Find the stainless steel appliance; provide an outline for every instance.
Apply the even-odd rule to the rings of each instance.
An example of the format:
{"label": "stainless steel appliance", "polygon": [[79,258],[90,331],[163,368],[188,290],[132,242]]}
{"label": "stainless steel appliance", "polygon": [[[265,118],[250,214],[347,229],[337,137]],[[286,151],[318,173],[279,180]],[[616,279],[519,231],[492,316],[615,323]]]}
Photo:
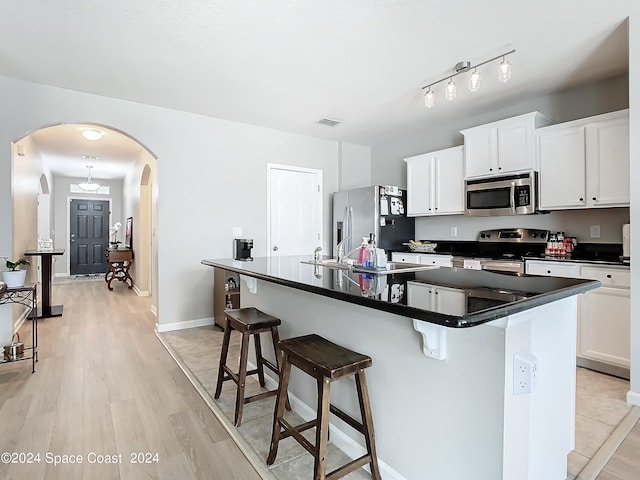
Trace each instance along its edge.
{"label": "stainless steel appliance", "polygon": [[505,229],[487,230],[479,232],[477,250],[469,257],[459,256],[453,257],[453,267],[470,268],[517,273],[524,273],[524,257],[531,256],[543,256],[549,230],[514,228],[512,229]]}
{"label": "stainless steel appliance", "polygon": [[236,238],[234,241],[234,259],[241,261],[252,261],[251,250],[253,247],[253,239],[240,239]]}
{"label": "stainless steel appliance", "polygon": [[466,208],[465,213],[469,215],[480,216],[531,214],[537,211],[537,172],[532,172],[465,181]]}
{"label": "stainless steel appliance", "polygon": [[630,262],[631,254],[631,245],[630,224],[623,224],[623,251],[622,262]]}
{"label": "stainless steel appliance", "polygon": [[402,243],[415,237],[415,219],[406,215],[405,205],[406,197],[406,191],[393,186],[384,186],[376,185],[361,188],[337,192],[333,194],[333,240],[334,256],[337,256],[336,246],[344,240],[343,244],[345,253],[351,252],[361,244],[363,237],[369,238],[370,234],[374,234],[377,246],[387,251],[403,249]]}

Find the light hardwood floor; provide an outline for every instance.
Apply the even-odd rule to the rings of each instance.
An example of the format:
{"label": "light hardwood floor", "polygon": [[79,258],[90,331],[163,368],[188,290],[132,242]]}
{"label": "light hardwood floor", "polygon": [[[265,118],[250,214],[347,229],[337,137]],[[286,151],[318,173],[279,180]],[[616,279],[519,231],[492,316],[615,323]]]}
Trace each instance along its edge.
{"label": "light hardwood floor", "polygon": [[[104,281],[76,282],[53,286],[54,304],[64,303],[64,316],[39,321],[39,361],[32,375],[29,361],[0,366],[0,452],[15,452],[17,463],[0,462],[0,479],[221,479],[256,480],[260,478],[156,337],[154,331],[155,318],[151,315],[149,299],[139,297],[119,283],[108,293]],[[121,463],[93,463],[92,453],[121,459]],[[59,461],[70,461],[72,456],[82,455],[82,464],[63,463],[54,465],[54,455],[64,456]],[[150,463],[137,464],[130,462],[135,454],[149,454]],[[28,321],[21,329],[21,338],[31,338]],[[22,463],[31,454],[39,454],[39,463]]]}

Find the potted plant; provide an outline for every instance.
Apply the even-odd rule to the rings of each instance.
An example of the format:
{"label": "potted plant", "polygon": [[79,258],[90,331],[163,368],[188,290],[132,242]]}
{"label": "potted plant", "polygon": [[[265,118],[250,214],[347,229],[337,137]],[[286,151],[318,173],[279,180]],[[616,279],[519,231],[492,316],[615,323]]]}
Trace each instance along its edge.
{"label": "potted plant", "polygon": [[26,277],[26,270],[20,270],[18,267],[21,265],[30,265],[30,262],[24,258],[22,258],[14,262],[9,260],[6,261],[6,268],[10,269],[2,272],[2,280],[6,283],[8,288],[22,287],[24,285]]}

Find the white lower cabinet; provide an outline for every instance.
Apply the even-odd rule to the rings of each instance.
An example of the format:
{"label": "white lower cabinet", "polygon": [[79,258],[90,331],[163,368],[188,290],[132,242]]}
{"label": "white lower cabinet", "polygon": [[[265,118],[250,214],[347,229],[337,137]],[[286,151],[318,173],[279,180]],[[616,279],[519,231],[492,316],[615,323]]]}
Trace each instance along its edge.
{"label": "white lower cabinet", "polygon": [[412,281],[407,281],[407,287],[408,293],[407,300],[409,305],[444,314],[463,316],[466,312],[466,295],[464,290],[455,289]]}
{"label": "white lower cabinet", "polygon": [[577,348],[578,364],[617,375],[627,376],[630,363],[630,272],[628,267],[608,266],[596,266],[592,264],[568,263],[549,261],[526,261],[526,274],[598,280],[602,283],[601,287],[579,296],[578,309],[578,329]]}
{"label": "white lower cabinet", "polygon": [[393,252],[391,260],[395,262],[414,263],[418,264],[451,267],[452,265],[452,255],[413,253]]}
{"label": "white lower cabinet", "polygon": [[579,303],[578,350],[578,357],[626,368],[630,367],[630,293],[629,289],[601,287],[582,296]]}

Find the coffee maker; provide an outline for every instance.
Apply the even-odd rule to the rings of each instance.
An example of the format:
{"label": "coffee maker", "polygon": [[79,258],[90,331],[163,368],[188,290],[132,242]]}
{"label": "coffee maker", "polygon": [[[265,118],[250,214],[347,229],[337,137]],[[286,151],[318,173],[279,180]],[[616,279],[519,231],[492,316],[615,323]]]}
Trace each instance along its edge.
{"label": "coffee maker", "polygon": [[253,259],[251,256],[251,250],[253,247],[253,239],[240,239],[236,238],[234,241],[234,259],[241,261],[252,261]]}

